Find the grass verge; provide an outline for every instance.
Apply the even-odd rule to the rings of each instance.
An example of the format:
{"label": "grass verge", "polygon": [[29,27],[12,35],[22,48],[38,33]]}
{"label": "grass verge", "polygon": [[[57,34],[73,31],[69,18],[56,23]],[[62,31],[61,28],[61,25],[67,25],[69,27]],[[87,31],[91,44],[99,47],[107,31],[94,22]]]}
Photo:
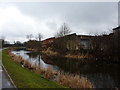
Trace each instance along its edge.
{"label": "grass verge", "polygon": [[2,51],[2,62],[5,67],[7,70],[9,74],[13,80],[15,84],[17,87],[18,88],[63,88],[63,86],[57,84],[56,82],[50,81],[46,79],[41,77],[40,75],[33,73],[26,68],[22,68],[21,66],[13,61],[12,60],[6,53],[7,51],[6,49]]}

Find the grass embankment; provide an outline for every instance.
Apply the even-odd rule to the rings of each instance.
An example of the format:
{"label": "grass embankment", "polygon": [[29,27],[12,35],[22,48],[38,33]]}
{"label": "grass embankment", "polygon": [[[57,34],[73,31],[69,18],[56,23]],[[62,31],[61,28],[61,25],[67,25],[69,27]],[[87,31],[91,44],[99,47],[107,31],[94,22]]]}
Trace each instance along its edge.
{"label": "grass embankment", "polygon": [[9,58],[11,57],[6,54],[7,50],[3,50],[2,53],[3,64],[7,70],[9,74],[13,80],[15,84],[17,87],[18,88],[63,88],[63,86],[61,86],[56,83],[52,81],[50,81],[41,77],[40,75],[33,73],[29,70],[27,68],[23,68],[18,64],[17,64],[13,61],[11,60],[13,59]]}

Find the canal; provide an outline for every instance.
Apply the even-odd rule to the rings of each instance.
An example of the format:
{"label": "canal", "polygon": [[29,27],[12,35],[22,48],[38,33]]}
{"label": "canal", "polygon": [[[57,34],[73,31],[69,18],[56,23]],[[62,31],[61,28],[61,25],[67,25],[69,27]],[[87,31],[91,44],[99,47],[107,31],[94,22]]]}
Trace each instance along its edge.
{"label": "canal", "polygon": [[96,88],[117,88],[115,87],[119,88],[120,86],[120,81],[119,77],[120,75],[118,71],[119,65],[117,64],[103,65],[95,63],[87,64],[82,64],[78,61],[80,60],[71,60],[60,58],[51,58],[47,56],[43,55],[39,54],[41,53],[35,53],[34,51],[34,53],[30,51],[22,50],[16,50],[18,51],[13,51],[11,52],[15,54],[16,55],[21,56],[26,60],[28,60],[31,64],[35,64],[40,66],[40,68],[50,68],[54,71],[60,71],[64,73],[77,74],[79,74],[81,76],[87,77],[94,86]]}

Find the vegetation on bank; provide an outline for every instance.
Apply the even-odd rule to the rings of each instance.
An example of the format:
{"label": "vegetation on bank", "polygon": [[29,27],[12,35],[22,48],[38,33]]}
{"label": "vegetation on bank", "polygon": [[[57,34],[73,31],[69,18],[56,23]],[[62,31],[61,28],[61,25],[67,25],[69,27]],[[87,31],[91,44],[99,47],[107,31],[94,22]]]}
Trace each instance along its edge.
{"label": "vegetation on bank", "polygon": [[92,55],[90,55],[86,53],[85,55],[83,54],[78,53],[77,55],[69,54],[65,55],[66,58],[77,59],[83,59],[88,58],[92,58]]}
{"label": "vegetation on bank", "polygon": [[56,83],[52,81],[50,81],[46,79],[41,77],[40,75],[33,73],[26,68],[22,68],[20,64],[18,64],[11,59],[11,57],[6,54],[7,52],[7,50],[3,50],[2,53],[3,64],[7,70],[9,74],[13,80],[15,84],[17,87],[18,88],[63,88],[63,86],[59,85]]}
{"label": "vegetation on bank", "polygon": [[53,80],[64,86],[72,88],[92,88],[93,86],[91,82],[89,82],[89,80],[87,78],[81,77],[77,75],[68,74],[64,74],[60,72],[53,72],[51,68],[50,67],[46,69],[40,68],[40,66],[35,64],[33,65],[29,62],[28,61],[23,59],[21,56],[17,56],[12,53],[9,51],[8,50],[8,54],[12,59],[13,61],[21,65],[23,65],[21,66],[27,68],[33,72],[41,75],[45,78],[47,78],[49,80]]}
{"label": "vegetation on bank", "polygon": [[77,59],[75,60],[80,60],[81,62],[81,59],[89,59],[87,58],[92,59],[93,59],[93,56],[91,54],[87,53],[83,54],[85,53],[79,53],[79,51],[76,52],[78,53],[74,53],[68,52],[65,54],[60,54],[59,52],[55,51],[50,47],[48,48],[47,49],[42,51],[41,53],[42,53],[48,56],[54,57],[58,56],[56,57],[61,57],[71,60],[69,59],[73,60]]}
{"label": "vegetation on bank", "polygon": [[41,52],[49,56],[58,56],[59,54],[60,53],[53,51],[50,47],[46,50],[44,50]]}

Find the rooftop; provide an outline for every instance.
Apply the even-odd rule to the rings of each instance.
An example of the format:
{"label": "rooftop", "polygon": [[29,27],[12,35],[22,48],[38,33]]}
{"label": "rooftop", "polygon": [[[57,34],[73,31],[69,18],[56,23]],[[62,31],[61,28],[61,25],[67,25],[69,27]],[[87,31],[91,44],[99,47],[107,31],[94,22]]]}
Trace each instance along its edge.
{"label": "rooftop", "polygon": [[115,30],[120,29],[120,26],[119,26],[115,28],[112,29]]}

